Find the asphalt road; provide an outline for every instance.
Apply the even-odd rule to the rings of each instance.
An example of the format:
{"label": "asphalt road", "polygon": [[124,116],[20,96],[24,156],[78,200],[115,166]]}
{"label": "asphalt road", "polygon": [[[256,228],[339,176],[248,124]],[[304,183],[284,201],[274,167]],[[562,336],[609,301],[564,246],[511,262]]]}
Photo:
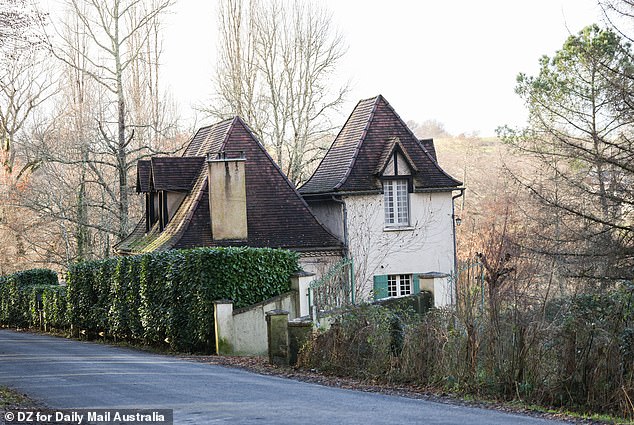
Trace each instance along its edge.
{"label": "asphalt road", "polygon": [[53,408],[174,409],[174,423],[199,425],[224,423],[239,424],[428,424],[554,424],[563,422],[552,421],[494,411],[328,387],[281,378],[261,375],[231,368],[186,361],[167,356],[153,354],[127,349],[46,336],[0,330],[0,384],[16,389]]}

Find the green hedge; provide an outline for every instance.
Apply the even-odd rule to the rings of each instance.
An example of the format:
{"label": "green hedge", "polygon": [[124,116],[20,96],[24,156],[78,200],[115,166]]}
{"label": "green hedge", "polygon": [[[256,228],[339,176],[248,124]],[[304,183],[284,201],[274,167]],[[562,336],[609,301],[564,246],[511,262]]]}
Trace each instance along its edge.
{"label": "green hedge", "polygon": [[40,327],[46,330],[55,329],[67,329],[69,325],[67,314],[66,288],[58,285],[32,285],[23,288],[28,308],[27,313],[28,321],[27,325],[31,327]]}
{"label": "green hedge", "polygon": [[101,334],[130,341],[140,341],[154,345],[168,344],[172,349],[180,351],[210,351],[214,348],[213,321],[213,301],[221,299],[232,299],[236,308],[248,306],[286,292],[290,289],[290,277],[298,268],[298,254],[280,249],[233,248],[203,248],[188,250],[178,250],[74,264],[68,271],[68,319],[73,328],[91,337]]}
{"label": "green hedge", "polygon": [[[64,288],[58,285],[57,273],[47,269],[32,269],[5,276],[0,276],[0,324],[6,326],[20,327],[37,326],[63,327],[67,325],[66,319],[65,294]],[[44,312],[41,319],[39,309],[40,305]]]}
{"label": "green hedge", "polygon": [[4,283],[12,283],[20,287],[35,285],[58,285],[58,277],[56,272],[52,270],[39,268],[37,269],[31,269],[18,272],[10,275],[0,276],[0,285]]}
{"label": "green hedge", "polygon": [[62,286],[48,286],[42,288],[42,295],[43,327],[48,330],[48,329],[53,328],[62,330],[68,328],[70,323],[68,319],[67,296],[66,287]]}
{"label": "green hedge", "polygon": [[70,328],[90,338],[100,335],[133,342],[141,341],[153,345],[167,345],[178,351],[212,351],[214,347],[213,322],[213,301],[221,299],[232,299],[236,308],[245,307],[284,293],[290,289],[290,276],[298,269],[298,255],[289,250],[242,248],[206,248],[173,251],[77,263],[68,268],[67,287],[58,285],[56,273],[50,270],[36,269],[0,277],[0,325],[16,327]]}

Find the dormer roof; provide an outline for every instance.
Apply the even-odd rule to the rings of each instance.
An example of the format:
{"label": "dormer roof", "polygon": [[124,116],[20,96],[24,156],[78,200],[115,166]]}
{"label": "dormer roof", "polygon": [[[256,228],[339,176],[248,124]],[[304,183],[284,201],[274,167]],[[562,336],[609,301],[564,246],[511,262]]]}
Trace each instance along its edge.
{"label": "dormer roof", "polygon": [[[414,162],[400,142],[400,140],[396,137],[385,145],[384,152],[381,156],[378,162],[378,167],[375,174],[380,177],[387,175],[408,175],[410,176],[416,174],[418,170]],[[400,167],[399,164],[405,165]],[[399,167],[401,172],[399,174]]]}
{"label": "dormer roof", "polygon": [[151,160],[139,160],[137,163],[137,172],[136,189],[137,193],[146,193],[150,191],[150,184],[151,164]]}
{"label": "dormer roof", "polygon": [[163,191],[186,192],[191,190],[196,178],[202,170],[205,163],[205,157],[153,157],[151,160],[150,175],[150,179],[152,187],[155,191]]}

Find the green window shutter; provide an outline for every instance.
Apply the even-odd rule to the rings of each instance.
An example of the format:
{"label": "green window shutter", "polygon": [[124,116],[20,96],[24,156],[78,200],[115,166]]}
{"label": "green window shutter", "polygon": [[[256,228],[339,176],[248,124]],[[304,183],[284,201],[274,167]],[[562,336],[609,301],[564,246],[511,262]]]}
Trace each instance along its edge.
{"label": "green window shutter", "polygon": [[374,296],[374,300],[376,300],[388,297],[388,275],[374,275],[374,285],[373,290]]}
{"label": "green window shutter", "polygon": [[413,276],[413,294],[417,294],[420,292],[420,288],[419,275],[416,273],[414,273]]}

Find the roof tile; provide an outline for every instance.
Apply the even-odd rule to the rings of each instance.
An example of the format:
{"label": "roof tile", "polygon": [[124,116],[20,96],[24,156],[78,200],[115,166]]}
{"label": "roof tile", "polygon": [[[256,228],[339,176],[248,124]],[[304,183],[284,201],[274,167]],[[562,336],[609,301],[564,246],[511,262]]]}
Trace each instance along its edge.
{"label": "roof tile", "polygon": [[199,156],[195,157],[155,157],[151,158],[151,179],[153,190],[157,190],[184,192],[190,191],[196,178],[200,173],[205,163],[205,157]]}
{"label": "roof tile", "polygon": [[137,193],[143,192],[144,193],[150,191],[150,180],[151,160],[139,160],[137,163],[137,176],[136,189]]}
{"label": "roof tile", "polygon": [[433,139],[419,139],[420,142],[424,148],[436,163],[438,161]]}

